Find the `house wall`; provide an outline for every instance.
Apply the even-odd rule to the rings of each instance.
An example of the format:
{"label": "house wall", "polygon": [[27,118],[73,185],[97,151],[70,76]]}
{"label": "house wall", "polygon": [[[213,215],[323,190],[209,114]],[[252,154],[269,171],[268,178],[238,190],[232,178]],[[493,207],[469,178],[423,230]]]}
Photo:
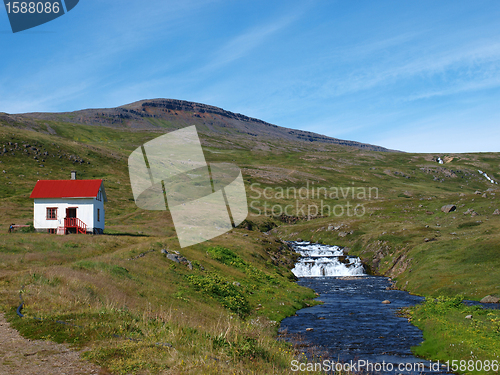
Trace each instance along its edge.
{"label": "house wall", "polygon": [[[87,231],[93,231],[94,228],[104,230],[104,206],[102,201],[99,201],[95,198],[36,198],[34,201],[34,226],[36,230],[45,231],[48,229],[55,229],[64,226],[64,219],[66,216],[66,208],[77,207],[76,213],[76,217],[84,222],[87,226]],[[47,209],[51,207],[57,207],[57,220],[47,220],[46,215]],[[97,208],[101,209],[100,222],[97,221]]]}
{"label": "house wall", "polygon": [[[104,232],[105,218],[104,201],[102,200],[100,201],[95,198],[93,200],[94,204],[93,213],[93,227],[99,229]],[[98,218],[97,212],[98,208],[100,211],[100,221],[97,220]]]}

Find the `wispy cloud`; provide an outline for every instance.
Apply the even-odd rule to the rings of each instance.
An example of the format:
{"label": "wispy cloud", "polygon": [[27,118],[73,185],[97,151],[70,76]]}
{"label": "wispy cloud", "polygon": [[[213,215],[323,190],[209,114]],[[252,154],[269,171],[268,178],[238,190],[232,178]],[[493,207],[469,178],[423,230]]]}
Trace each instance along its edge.
{"label": "wispy cloud", "polygon": [[299,17],[300,13],[296,11],[281,18],[265,24],[254,27],[237,36],[233,37],[217,50],[213,54],[211,60],[200,70],[205,71],[209,71],[219,69],[252,53],[256,48],[265,43],[268,39],[281,30],[288,26]]}

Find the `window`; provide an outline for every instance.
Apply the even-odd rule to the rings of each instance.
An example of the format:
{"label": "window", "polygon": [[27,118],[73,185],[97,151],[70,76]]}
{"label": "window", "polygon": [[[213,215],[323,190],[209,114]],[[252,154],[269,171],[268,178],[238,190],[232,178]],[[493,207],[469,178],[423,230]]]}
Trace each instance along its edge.
{"label": "window", "polygon": [[97,221],[100,221],[100,210],[98,207],[97,212]]}
{"label": "window", "polygon": [[57,208],[47,208],[46,215],[46,219],[49,220],[57,220]]}
{"label": "window", "polygon": [[55,234],[56,233],[56,229],[49,229],[47,230],[49,234]]}
{"label": "window", "polygon": [[99,201],[102,201],[102,195],[101,190],[99,190],[97,196],[97,198],[95,198]]}

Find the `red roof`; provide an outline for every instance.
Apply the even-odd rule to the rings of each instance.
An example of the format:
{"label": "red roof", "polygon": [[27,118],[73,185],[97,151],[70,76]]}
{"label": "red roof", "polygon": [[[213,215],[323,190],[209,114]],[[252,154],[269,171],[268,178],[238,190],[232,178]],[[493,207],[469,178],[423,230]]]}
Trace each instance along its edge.
{"label": "red roof", "polygon": [[29,198],[79,198],[96,197],[101,186],[103,180],[99,179],[100,180],[38,180]]}

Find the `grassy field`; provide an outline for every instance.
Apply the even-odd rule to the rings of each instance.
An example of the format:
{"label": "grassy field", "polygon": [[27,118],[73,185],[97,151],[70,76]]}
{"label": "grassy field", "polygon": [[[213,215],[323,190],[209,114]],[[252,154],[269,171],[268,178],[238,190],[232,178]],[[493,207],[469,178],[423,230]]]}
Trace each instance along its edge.
{"label": "grassy field", "polygon": [[[474,374],[498,373],[500,365],[500,348],[499,344],[500,324],[500,311],[483,309],[477,306],[464,306],[461,295],[455,297],[447,297],[429,298],[423,303],[410,311],[410,319],[415,325],[423,330],[425,340],[422,345],[414,348],[415,353],[420,356],[437,360],[448,361],[449,368],[455,372]],[[464,319],[467,315],[470,319]]]}
{"label": "grassy field", "polygon": [[[201,373],[274,374],[289,372],[291,360],[301,355],[301,350],[275,338],[280,320],[314,301],[314,293],[295,284],[291,271],[295,257],[283,241],[301,239],[349,247],[350,254],[360,256],[372,273],[391,276],[399,289],[430,297],[480,299],[488,294],[500,296],[500,215],[492,215],[499,207],[500,190],[477,171],[481,169],[496,181],[500,181],[500,155],[494,153],[446,155],[383,153],[326,144],[269,140],[266,144],[235,135],[219,136],[200,133],[207,162],[234,162],[242,169],[247,191],[250,214],[243,226],[205,243],[180,250],[169,212],[139,210],[134,203],[127,172],[127,158],[132,150],[161,133],[67,124],[54,121],[39,121],[34,132],[18,124],[0,126],[0,146],[6,150],[0,157],[0,198],[3,214],[0,218],[0,308],[23,336],[68,342],[87,350],[85,357],[115,373]],[[28,196],[38,179],[68,179],[71,170],[78,170],[78,178],[103,178],[107,195],[105,236],[58,236],[21,232],[7,234],[8,225],[31,223],[33,203]],[[435,336],[448,324],[455,324],[466,311],[436,315],[427,307],[414,311],[413,323],[424,329],[426,341],[415,353],[434,359],[469,359],[470,354],[447,351],[432,343],[438,337],[448,345],[465,336],[471,348],[479,341],[479,330],[466,326],[460,334]],[[496,316],[481,315],[481,322],[490,334],[485,356],[500,345]],[[177,251],[193,263],[193,269],[166,259],[160,250]],[[15,316],[20,291],[25,304],[23,320]],[[441,211],[442,205],[455,204],[456,210],[447,214]],[[438,155],[446,164],[434,161]],[[73,325],[57,324],[56,319]]]}

